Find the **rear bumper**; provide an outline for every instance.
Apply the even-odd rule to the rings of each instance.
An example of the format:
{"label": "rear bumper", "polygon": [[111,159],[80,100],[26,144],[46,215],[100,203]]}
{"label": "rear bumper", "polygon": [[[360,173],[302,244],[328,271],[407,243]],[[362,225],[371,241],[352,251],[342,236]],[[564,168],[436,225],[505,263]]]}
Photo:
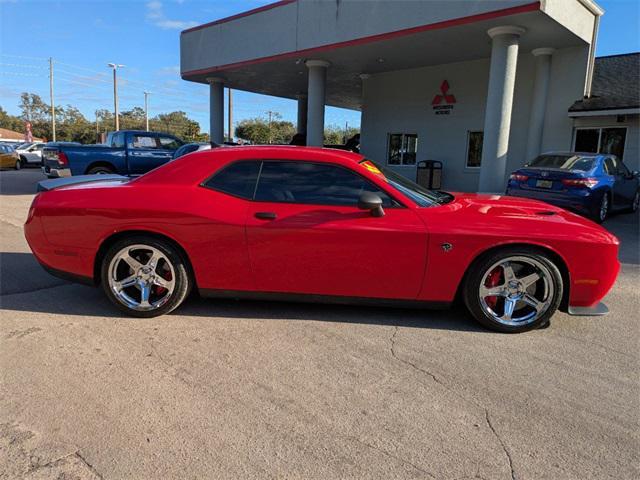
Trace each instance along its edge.
{"label": "rear bumper", "polygon": [[71,176],[71,172],[69,168],[61,168],[51,167],[47,165],[42,167],[42,172],[48,177],[58,178],[69,177]]}

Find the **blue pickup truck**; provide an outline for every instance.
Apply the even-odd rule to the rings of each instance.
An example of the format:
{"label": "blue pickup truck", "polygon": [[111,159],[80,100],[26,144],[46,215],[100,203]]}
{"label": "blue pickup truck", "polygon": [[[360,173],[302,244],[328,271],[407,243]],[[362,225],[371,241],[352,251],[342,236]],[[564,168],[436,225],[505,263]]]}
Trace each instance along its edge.
{"label": "blue pickup truck", "polygon": [[141,175],[171,160],[175,150],[185,143],[170,134],[142,131],[126,131],[109,132],[105,144],[95,145],[68,145],[57,143],[47,144],[43,150],[43,173],[50,178],[64,177],[73,175],[112,174],[131,176]]}

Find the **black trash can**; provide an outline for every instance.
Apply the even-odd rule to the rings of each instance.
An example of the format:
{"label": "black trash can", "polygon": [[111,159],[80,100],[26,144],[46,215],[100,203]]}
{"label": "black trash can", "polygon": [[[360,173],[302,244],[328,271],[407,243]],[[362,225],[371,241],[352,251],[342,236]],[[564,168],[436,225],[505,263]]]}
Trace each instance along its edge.
{"label": "black trash can", "polygon": [[442,162],[433,160],[426,160],[424,161],[419,161],[417,165],[417,175],[416,182],[425,188],[437,190],[441,189],[442,181]]}

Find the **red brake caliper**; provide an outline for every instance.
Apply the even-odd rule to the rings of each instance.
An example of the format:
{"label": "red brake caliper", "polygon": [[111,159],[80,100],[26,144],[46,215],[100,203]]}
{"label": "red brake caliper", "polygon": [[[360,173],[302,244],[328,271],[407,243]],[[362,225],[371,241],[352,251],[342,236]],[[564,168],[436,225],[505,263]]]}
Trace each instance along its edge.
{"label": "red brake caliper", "polygon": [[[485,287],[492,288],[497,286],[503,283],[502,276],[503,278],[503,271],[501,267],[497,267],[491,271],[487,278],[485,282]],[[493,310],[494,310],[497,303],[498,297],[496,296],[486,297],[485,300],[486,304]]]}

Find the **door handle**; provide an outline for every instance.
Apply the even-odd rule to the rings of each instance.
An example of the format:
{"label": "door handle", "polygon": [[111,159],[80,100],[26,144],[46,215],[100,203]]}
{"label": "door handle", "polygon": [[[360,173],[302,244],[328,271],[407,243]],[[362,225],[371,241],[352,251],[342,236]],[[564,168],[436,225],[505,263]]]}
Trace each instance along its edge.
{"label": "door handle", "polygon": [[273,212],[257,212],[254,214],[255,218],[263,220],[274,220],[277,218],[277,214]]}

